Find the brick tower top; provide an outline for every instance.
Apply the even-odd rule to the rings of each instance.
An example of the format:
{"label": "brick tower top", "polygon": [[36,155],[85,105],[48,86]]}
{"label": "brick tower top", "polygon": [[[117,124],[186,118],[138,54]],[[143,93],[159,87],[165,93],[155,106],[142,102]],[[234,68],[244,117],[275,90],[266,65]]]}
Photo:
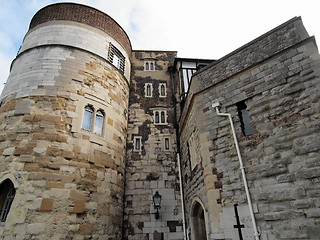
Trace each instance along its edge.
{"label": "brick tower top", "polygon": [[65,20],[74,21],[90,25],[95,27],[109,34],[118,41],[131,57],[132,46],[130,40],[128,36],[122,27],[113,19],[105,13],[101,11],[91,7],[79,4],[73,3],[58,3],[56,4],[49,5],[39,10],[32,19],[30,24],[29,29],[30,30],[40,24],[51,21],[60,20]]}

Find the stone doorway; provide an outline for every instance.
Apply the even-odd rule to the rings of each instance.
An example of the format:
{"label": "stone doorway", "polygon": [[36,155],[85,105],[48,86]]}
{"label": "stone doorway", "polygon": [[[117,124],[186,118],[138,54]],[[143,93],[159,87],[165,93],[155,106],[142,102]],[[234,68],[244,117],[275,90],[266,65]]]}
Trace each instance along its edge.
{"label": "stone doorway", "polygon": [[192,239],[195,240],[207,240],[206,228],[205,213],[203,208],[200,203],[196,201],[193,206],[192,211],[192,235]]}

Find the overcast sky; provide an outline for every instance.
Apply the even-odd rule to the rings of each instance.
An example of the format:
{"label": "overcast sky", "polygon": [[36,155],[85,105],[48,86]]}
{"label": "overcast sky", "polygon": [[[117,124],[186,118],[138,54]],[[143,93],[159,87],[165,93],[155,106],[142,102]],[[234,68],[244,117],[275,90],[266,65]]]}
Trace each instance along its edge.
{"label": "overcast sky", "polygon": [[[178,57],[218,59],[232,51],[292,18],[296,16],[301,16],[308,33],[320,39],[320,26],[319,0],[269,0],[265,1],[253,0],[77,0],[70,0],[66,2],[76,2],[94,7],[106,13],[118,22],[127,33],[131,41],[133,49],[140,50],[173,50],[178,51]],[[25,35],[32,17],[41,8],[49,4],[67,1],[55,0],[0,0],[0,93],[9,74],[10,64],[15,57]]]}

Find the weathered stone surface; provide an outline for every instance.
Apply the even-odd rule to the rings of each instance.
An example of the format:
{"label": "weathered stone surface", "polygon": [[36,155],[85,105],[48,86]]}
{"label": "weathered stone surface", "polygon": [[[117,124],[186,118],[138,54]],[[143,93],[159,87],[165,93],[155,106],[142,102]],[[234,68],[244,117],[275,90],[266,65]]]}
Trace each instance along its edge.
{"label": "weathered stone surface", "polygon": [[[256,220],[260,230],[264,234],[263,239],[291,239],[293,236],[298,239],[312,239],[319,223],[318,211],[313,211],[314,206],[318,206],[319,188],[319,126],[317,121],[319,114],[318,93],[311,88],[318,89],[319,81],[319,55],[313,38],[309,38],[304,29],[296,26],[302,26],[300,19],[293,19],[288,22],[233,52],[193,75],[191,84],[179,121],[179,133],[183,171],[187,221],[190,227],[196,214],[195,201],[201,202],[208,215],[211,240],[220,234],[227,238],[235,238],[228,216],[232,214],[229,210],[235,204],[243,205],[247,202],[237,155],[229,121],[226,116],[218,116],[211,104],[220,102],[220,113],[231,113],[238,140],[252,202],[257,204]],[[247,137],[244,133],[243,124],[238,108],[244,102],[250,117],[250,124],[255,132]],[[191,150],[201,157],[201,161],[193,167]],[[220,195],[210,195],[210,187],[221,189]],[[238,213],[246,218],[251,218],[246,212]],[[288,32],[287,38],[281,33]],[[246,230],[252,231],[250,224]],[[291,227],[295,224],[302,227]],[[314,105],[312,99],[317,99]],[[212,202],[218,203],[215,207]]]}
{"label": "weathered stone surface", "polygon": [[55,199],[47,198],[43,198],[41,204],[40,209],[39,207],[39,211],[52,211],[54,200]]}

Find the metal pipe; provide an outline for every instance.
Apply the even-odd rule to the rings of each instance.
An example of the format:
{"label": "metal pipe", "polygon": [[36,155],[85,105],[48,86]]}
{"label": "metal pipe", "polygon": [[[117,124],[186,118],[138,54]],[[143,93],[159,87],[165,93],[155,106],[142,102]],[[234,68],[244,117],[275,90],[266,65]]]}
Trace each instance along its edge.
{"label": "metal pipe", "polygon": [[183,226],[184,240],[187,240],[188,239],[188,235],[186,233],[186,224],[185,219],[184,202],[184,197],[183,193],[182,178],[181,169],[180,160],[180,156],[178,152],[177,155],[178,165],[179,175],[179,179],[180,189],[181,199],[182,215]]}
{"label": "metal pipe", "polygon": [[253,211],[253,209],[250,194],[248,187],[245,173],[241,155],[235,130],[234,127],[232,117],[232,115],[228,113],[220,113],[218,107],[221,105],[217,102],[212,104],[212,107],[216,109],[217,115],[222,116],[228,117],[229,119],[233,135],[236,148],[239,160],[240,165],[240,169],[241,171],[245,189],[247,199],[249,207],[250,214],[252,222],[254,233],[255,240],[259,240],[259,236],[260,236],[259,232],[257,231],[257,227]]}

